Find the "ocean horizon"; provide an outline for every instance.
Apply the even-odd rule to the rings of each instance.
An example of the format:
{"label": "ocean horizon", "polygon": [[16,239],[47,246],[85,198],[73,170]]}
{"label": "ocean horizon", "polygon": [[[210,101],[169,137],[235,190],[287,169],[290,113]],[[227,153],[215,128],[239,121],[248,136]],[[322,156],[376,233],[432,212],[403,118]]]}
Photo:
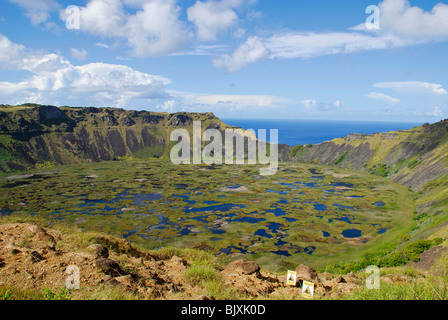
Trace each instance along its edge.
{"label": "ocean horizon", "polygon": [[222,121],[227,124],[232,126],[236,126],[246,130],[253,129],[258,134],[259,129],[267,129],[267,139],[269,142],[269,129],[278,129],[278,142],[281,144],[286,144],[291,146],[311,144],[317,144],[334,139],[344,137],[350,134],[369,134],[410,129],[425,123],[378,121],[363,121],[323,120],[280,119],[279,119],[247,119],[223,118]]}

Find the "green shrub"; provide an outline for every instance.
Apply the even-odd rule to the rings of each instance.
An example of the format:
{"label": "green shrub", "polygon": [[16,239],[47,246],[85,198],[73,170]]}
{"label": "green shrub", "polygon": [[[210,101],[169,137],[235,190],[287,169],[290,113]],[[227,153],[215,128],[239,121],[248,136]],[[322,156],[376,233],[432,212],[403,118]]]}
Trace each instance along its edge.
{"label": "green shrub", "polygon": [[[405,265],[408,261],[419,261],[419,254],[427,250],[433,246],[437,246],[444,241],[440,237],[432,240],[420,240],[409,244],[399,251],[393,252],[394,247],[385,247],[375,252],[365,254],[358,260],[343,264],[338,264],[330,265],[325,271],[335,274],[347,274],[351,272],[357,272],[364,269],[370,265],[376,265],[380,267],[393,267]],[[404,236],[401,240],[402,242],[408,240],[408,236]],[[393,245],[397,246],[400,242],[398,242]]]}
{"label": "green shrub", "polygon": [[383,177],[387,177],[390,173],[390,169],[388,165],[380,163],[380,164],[373,166],[369,171],[369,173]]}
{"label": "green shrub", "polygon": [[393,267],[400,266],[404,265],[410,261],[418,262],[420,259],[419,254],[420,254],[434,246],[441,244],[444,240],[440,238],[437,238],[433,240],[419,240],[411,243],[407,245],[399,251],[391,254],[381,259],[379,263],[380,267]]}
{"label": "green shrub", "polygon": [[293,157],[297,156],[298,152],[303,151],[303,145],[298,145],[294,147],[289,151],[289,155],[292,157]]}
{"label": "green shrub", "polygon": [[205,282],[211,282],[220,281],[221,278],[216,268],[215,268],[208,264],[196,264],[188,268],[184,273],[185,280],[191,285],[199,285]]}
{"label": "green shrub", "polygon": [[408,168],[412,170],[413,169],[420,164],[422,163],[420,162],[416,159],[413,160],[408,163]]}
{"label": "green shrub", "polygon": [[336,161],[334,164],[334,165],[338,165],[339,164],[343,161],[344,161],[347,156],[349,152],[350,151],[347,151],[337,160]]}
{"label": "green shrub", "polygon": [[420,214],[414,217],[413,216],[413,220],[418,221],[428,216],[427,214],[423,213],[424,214]]}

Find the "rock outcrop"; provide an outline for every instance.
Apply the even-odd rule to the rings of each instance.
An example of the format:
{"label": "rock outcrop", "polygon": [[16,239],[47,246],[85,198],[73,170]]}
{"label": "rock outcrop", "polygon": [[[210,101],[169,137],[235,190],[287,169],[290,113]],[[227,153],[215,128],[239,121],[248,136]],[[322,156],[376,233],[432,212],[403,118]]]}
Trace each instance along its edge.
{"label": "rock outcrop", "polygon": [[208,113],[161,113],[142,111],[131,111],[113,108],[77,108],[31,105],[27,106],[0,106],[0,135],[5,135],[4,143],[0,143],[0,171],[22,170],[36,166],[49,165],[72,164],[88,162],[110,161],[120,157],[131,156],[146,158],[169,156],[169,143],[171,131],[180,127],[187,129],[192,126],[193,121],[206,121],[211,127],[223,129],[228,127],[212,114]]}

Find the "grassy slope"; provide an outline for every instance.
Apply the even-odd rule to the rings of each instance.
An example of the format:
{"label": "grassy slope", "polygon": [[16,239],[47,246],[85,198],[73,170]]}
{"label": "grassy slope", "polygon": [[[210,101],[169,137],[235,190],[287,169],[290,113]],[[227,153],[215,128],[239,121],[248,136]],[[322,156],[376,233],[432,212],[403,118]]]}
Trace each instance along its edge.
{"label": "grassy slope", "polygon": [[[289,160],[301,162],[309,162],[358,170],[385,177],[407,187],[412,191],[416,210],[416,219],[418,226],[411,233],[412,237],[427,231],[448,221],[448,201],[446,195],[448,184],[448,119],[434,124],[417,127],[410,130],[402,130],[395,132],[381,133],[370,135],[350,135],[344,138],[340,138],[307,148],[300,154]],[[284,151],[283,160],[292,157]]]}

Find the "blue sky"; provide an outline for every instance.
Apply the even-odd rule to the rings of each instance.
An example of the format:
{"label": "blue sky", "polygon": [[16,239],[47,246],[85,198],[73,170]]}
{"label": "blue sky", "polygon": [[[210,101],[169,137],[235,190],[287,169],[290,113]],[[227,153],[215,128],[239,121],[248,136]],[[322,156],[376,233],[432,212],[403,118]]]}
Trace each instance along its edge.
{"label": "blue sky", "polygon": [[[63,1],[59,0],[5,0],[0,2],[0,103],[18,104],[29,102],[58,105],[111,107],[168,112],[186,111],[197,112],[212,112],[222,118],[252,118],[362,120],[435,122],[448,117],[448,62],[448,2],[427,0],[342,1],[326,0],[106,0]],[[373,4],[380,14],[370,21],[365,9]],[[374,29],[368,27],[378,22]]]}

